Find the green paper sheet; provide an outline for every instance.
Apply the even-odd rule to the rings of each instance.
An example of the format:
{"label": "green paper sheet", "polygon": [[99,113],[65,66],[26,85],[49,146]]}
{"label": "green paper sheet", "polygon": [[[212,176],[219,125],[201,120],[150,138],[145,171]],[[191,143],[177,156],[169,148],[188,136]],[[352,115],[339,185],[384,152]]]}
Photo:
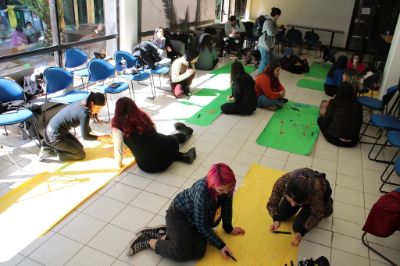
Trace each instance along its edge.
{"label": "green paper sheet", "polygon": [[319,109],[314,106],[293,102],[289,102],[280,109],[276,111],[264,129],[259,136],[256,142],[260,145],[302,155],[306,155],[310,154],[312,150],[319,133],[319,128],[317,124],[317,119],[319,115]]}
{"label": "green paper sheet", "polygon": [[[228,63],[223,66],[217,69],[213,69],[215,70],[211,71],[211,74],[215,75],[222,74],[230,74],[231,70],[231,67],[232,63]],[[251,73],[257,69],[252,65],[244,65],[244,68],[246,72],[250,74]]]}
{"label": "green paper sheet", "polygon": [[329,64],[321,64],[313,63],[310,68],[310,71],[304,75],[307,77],[317,78],[325,80],[328,72],[330,68],[333,65]]}
{"label": "green paper sheet", "polygon": [[311,89],[316,90],[324,91],[324,85],[325,81],[324,80],[316,79],[300,79],[296,85],[299,87]]}

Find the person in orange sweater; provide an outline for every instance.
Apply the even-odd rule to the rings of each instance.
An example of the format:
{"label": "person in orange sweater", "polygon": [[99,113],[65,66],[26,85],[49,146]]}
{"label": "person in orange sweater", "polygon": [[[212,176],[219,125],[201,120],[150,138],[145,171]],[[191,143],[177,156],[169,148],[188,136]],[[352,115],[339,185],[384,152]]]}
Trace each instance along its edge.
{"label": "person in orange sweater", "polygon": [[255,80],[255,87],[256,93],[258,97],[258,107],[270,110],[275,110],[281,108],[288,100],[284,98],[285,94],[285,90],[279,80],[279,76],[281,68],[279,62],[273,62],[268,65],[264,72],[258,75]]}

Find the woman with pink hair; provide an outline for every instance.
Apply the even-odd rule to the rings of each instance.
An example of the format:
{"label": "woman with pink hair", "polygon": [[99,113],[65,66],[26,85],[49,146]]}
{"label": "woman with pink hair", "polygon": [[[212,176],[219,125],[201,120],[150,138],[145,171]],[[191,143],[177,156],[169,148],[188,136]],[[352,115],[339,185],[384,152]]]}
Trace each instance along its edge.
{"label": "woman with pink hair", "polygon": [[227,165],[223,163],[218,163],[211,166],[206,177],[197,181],[189,188],[179,193],[172,202],[169,208],[166,212],[166,226],[161,226],[150,228],[144,228],[136,233],[136,237],[132,241],[128,249],[128,256],[131,256],[142,250],[149,248],[153,249],[159,255],[181,262],[191,260],[199,260],[204,256],[208,242],[219,250],[221,255],[226,259],[233,256],[232,252],[222,239],[218,237],[212,228],[217,226],[222,219],[222,226],[225,232],[232,235],[244,235],[245,231],[241,228],[232,226],[232,202],[233,194],[236,182],[235,176],[231,168]]}

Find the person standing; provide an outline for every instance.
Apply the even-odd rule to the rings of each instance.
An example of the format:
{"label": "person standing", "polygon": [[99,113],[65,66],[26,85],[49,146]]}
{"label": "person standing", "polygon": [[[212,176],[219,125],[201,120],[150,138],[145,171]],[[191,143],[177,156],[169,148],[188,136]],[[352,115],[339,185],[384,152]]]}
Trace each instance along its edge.
{"label": "person standing", "polygon": [[262,34],[259,38],[257,47],[261,54],[261,60],[260,64],[258,68],[258,73],[262,73],[271,60],[273,60],[273,51],[275,44],[276,40],[276,36],[278,32],[277,21],[281,15],[281,11],[279,8],[273,7],[271,10],[270,16],[268,15],[265,16],[266,20],[264,22],[262,30]]}

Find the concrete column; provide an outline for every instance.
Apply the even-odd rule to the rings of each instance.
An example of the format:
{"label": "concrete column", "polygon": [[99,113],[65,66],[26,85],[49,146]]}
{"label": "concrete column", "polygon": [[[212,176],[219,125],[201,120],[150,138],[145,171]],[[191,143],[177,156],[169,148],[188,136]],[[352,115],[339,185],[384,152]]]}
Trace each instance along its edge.
{"label": "concrete column", "polygon": [[139,0],[120,0],[119,5],[119,12],[120,34],[119,32],[120,38],[120,49],[128,52],[132,52],[133,46],[137,44],[138,40],[138,33],[139,21],[140,17],[139,15],[138,4]]}
{"label": "concrete column", "polygon": [[400,19],[398,19],[396,27],[389,52],[384,69],[382,83],[380,89],[380,98],[386,91],[386,89],[390,87],[399,83],[400,73]]}

